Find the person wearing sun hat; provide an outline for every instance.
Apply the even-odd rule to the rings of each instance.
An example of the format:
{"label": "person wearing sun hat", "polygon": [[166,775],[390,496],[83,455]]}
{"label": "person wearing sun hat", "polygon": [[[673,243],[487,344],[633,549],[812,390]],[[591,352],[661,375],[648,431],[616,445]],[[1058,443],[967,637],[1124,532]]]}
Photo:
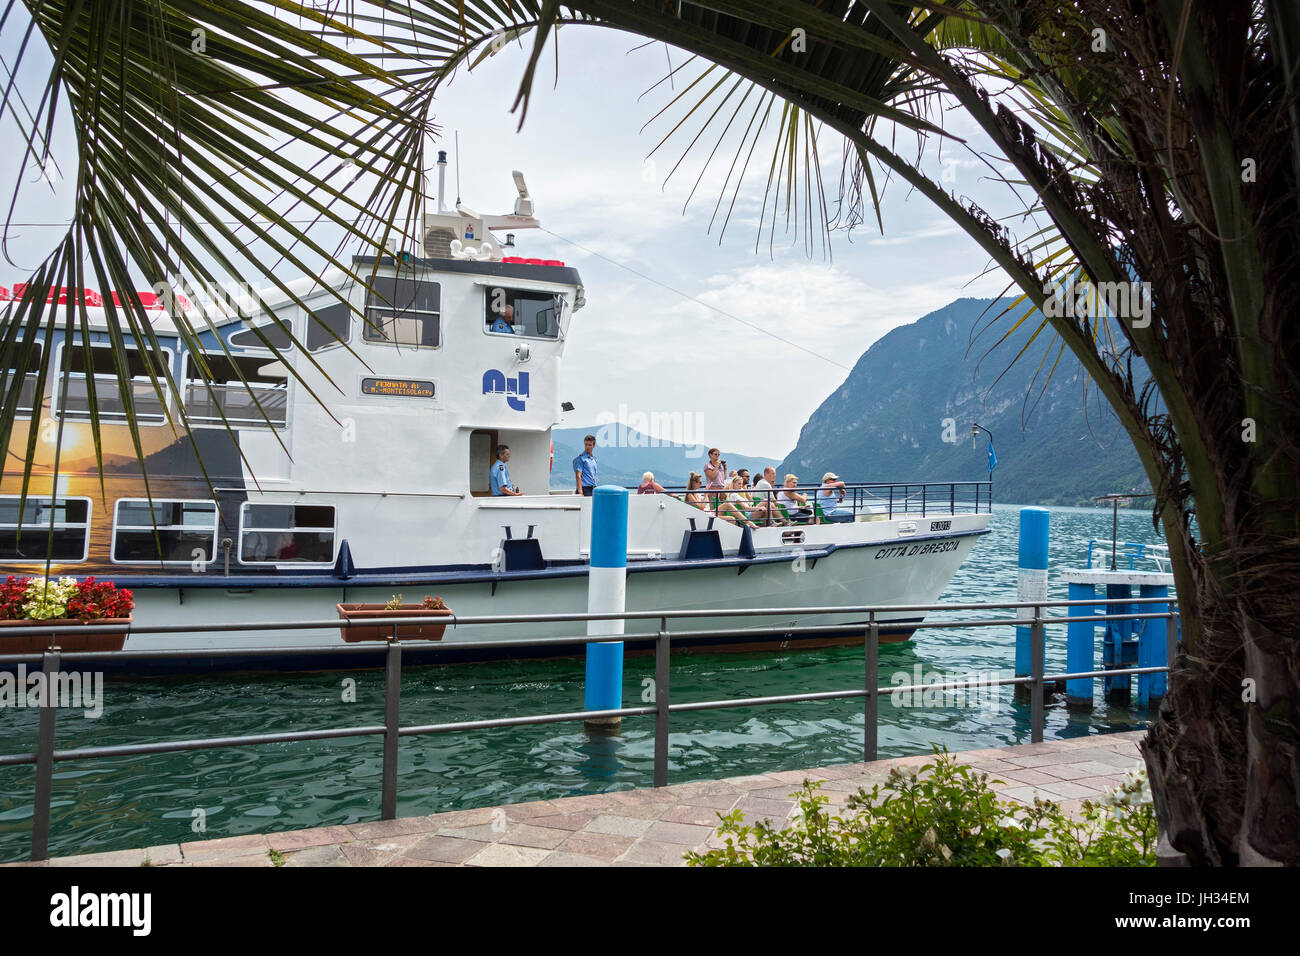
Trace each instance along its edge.
{"label": "person wearing sun hat", "polygon": [[844,522],[851,522],[855,519],[852,510],[842,506],[845,493],[845,484],[835,472],[828,471],[823,475],[822,485],[818,490],[816,499],[826,521],[835,523]]}

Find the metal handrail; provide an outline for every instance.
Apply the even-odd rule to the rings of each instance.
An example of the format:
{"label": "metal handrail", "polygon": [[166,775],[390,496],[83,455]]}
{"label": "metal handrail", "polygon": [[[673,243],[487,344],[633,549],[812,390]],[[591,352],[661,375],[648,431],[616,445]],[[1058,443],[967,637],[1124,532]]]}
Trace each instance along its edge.
{"label": "metal handrail", "polygon": [[[400,737],[617,717],[655,716],[654,787],[667,786],[669,717],[673,713],[864,697],[863,760],[878,759],[878,701],[882,695],[970,687],[969,680],[879,687],[879,636],[882,627],[901,626],[879,616],[900,611],[1033,610],[1032,620],[1019,617],[980,620],[907,623],[909,629],[1031,625],[1031,674],[988,681],[980,686],[1030,686],[1031,742],[1043,740],[1045,683],[1068,680],[1170,672],[1171,667],[1137,667],[1052,675],[1044,674],[1045,630],[1048,625],[1078,623],[1080,618],[1044,616],[1049,607],[1162,604],[1170,609],[1142,614],[1096,614],[1082,619],[1094,624],[1108,620],[1165,619],[1167,661],[1176,659],[1178,614],[1173,597],[928,605],[891,605],[773,609],[697,610],[519,615],[482,615],[459,618],[461,624],[658,619],[658,633],[617,635],[618,642],[655,644],[655,702],[650,706],[530,715],[403,727],[399,721],[403,642],[397,638],[397,625],[416,623],[416,618],[369,619],[366,625],[393,624],[393,634],[385,644],[385,713],[384,724],[59,750],[54,749],[56,706],[47,695],[41,707],[36,753],[0,755],[0,767],[35,765],[31,860],[47,859],[54,764],[58,762],[360,736],[383,736],[381,820],[396,817],[398,741]],[[807,614],[867,613],[864,638],[864,681],[861,687],[774,696],[671,703],[669,663],[672,637],[789,634],[815,629],[821,632],[858,633],[864,623],[801,628],[781,627],[669,632],[668,620],[704,617],[781,615],[792,611]],[[64,652],[57,646],[39,653],[0,654],[0,665],[39,659],[48,681],[64,660],[161,659],[190,655],[186,650]],[[572,636],[454,643],[460,649],[606,643],[613,635],[576,635]],[[8,634],[37,630],[43,633],[177,633],[186,629],[167,625],[133,628],[122,625],[55,627],[37,622],[30,628],[13,627]],[[284,647],[204,649],[204,656],[266,656],[283,653]],[[345,620],[266,623],[267,629],[296,630],[349,626]],[[302,653],[375,652],[379,648],[351,645],[343,647],[294,648]],[[207,630],[250,630],[262,624],[214,625]],[[442,615],[419,620],[446,624],[457,617]],[[435,642],[407,641],[426,648]]]}
{"label": "metal handrail", "polygon": [[[869,499],[883,503],[885,516],[890,520],[897,515],[925,518],[933,516],[992,513],[992,484],[989,480],[943,482],[843,482],[844,497],[837,507],[850,511],[855,521],[859,513],[874,515],[882,514]],[[720,512],[722,504],[709,500],[737,493],[752,498],[759,496],[769,503],[766,508],[756,505],[746,511],[764,511],[763,526],[773,527],[771,502],[784,491],[794,491],[808,498],[807,508],[814,513],[817,493],[825,489],[823,484],[799,484],[791,488],[776,486],[770,489],[749,488],[733,489],[729,484],[723,488],[664,486],[662,493],[685,500],[685,494],[698,494],[705,499],[703,512],[714,517],[733,520]],[[796,526],[822,523],[815,514],[792,523]],[[964,498],[959,500],[957,491],[974,487],[974,501]],[[947,489],[946,494],[927,497],[929,489]],[[988,496],[982,502],[980,488],[987,488]],[[917,510],[911,502],[920,497],[920,506]],[[901,496],[895,496],[895,489],[902,488]],[[888,497],[875,492],[888,490]],[[628,490],[634,491],[640,486],[628,486]]]}

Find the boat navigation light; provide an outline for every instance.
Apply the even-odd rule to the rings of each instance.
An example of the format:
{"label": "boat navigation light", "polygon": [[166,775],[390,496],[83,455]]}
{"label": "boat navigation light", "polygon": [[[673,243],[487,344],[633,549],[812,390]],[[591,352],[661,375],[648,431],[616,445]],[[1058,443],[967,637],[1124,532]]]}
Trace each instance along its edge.
{"label": "boat navigation light", "polygon": [[514,240],[516,235],[513,233],[506,233],[506,241],[504,244],[504,248],[514,248],[515,244]]}

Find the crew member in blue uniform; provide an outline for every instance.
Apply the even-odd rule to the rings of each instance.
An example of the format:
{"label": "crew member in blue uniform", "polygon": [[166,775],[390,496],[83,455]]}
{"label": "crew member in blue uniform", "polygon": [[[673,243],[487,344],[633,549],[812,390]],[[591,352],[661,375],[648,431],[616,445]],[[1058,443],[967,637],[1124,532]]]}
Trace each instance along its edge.
{"label": "crew member in blue uniform", "polygon": [[508,446],[500,443],[497,447],[497,460],[493,465],[490,472],[490,487],[492,496],[518,496],[523,494],[522,490],[512,484],[507,465],[511,454]]}
{"label": "crew member in blue uniform", "polygon": [[503,312],[493,321],[488,330],[495,333],[514,334],[515,330],[513,326],[514,312],[513,305],[507,304],[504,308]]}
{"label": "crew member in blue uniform", "polygon": [[584,452],[573,459],[572,465],[575,476],[575,494],[592,497],[597,480],[597,461],[594,451],[596,440],[594,435],[587,435],[584,439]]}

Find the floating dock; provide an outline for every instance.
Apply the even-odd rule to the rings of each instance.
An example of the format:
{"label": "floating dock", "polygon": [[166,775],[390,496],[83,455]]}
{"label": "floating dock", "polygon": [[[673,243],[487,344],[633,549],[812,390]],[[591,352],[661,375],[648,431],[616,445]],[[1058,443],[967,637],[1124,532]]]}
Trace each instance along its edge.
{"label": "floating dock", "polygon": [[[1095,616],[1169,612],[1169,603],[1150,603],[1139,605],[1123,604],[1069,607],[1067,631],[1067,670],[1075,674],[1095,670],[1096,627],[1102,628],[1101,667],[1106,670],[1130,667],[1166,667],[1175,655],[1180,632],[1178,622],[1163,627],[1158,619],[1090,621]],[[1168,598],[1174,579],[1172,574],[1152,571],[1129,570],[1073,569],[1062,572],[1062,577],[1068,586],[1068,599],[1073,601],[1132,598],[1136,586],[1142,599]],[[1138,707],[1156,707],[1166,693],[1167,678],[1165,673],[1137,674]],[[1067,707],[1089,711],[1093,705],[1093,677],[1066,681]],[[1131,693],[1131,676],[1104,677],[1106,701],[1128,705]],[[1099,596],[1097,588],[1104,588],[1104,594]]]}

